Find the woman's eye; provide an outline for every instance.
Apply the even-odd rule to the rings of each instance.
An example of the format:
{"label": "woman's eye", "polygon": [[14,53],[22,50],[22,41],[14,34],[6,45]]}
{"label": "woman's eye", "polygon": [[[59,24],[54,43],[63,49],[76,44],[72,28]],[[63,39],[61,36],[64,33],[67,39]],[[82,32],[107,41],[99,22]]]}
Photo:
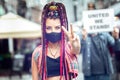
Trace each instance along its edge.
{"label": "woman's eye", "polygon": [[50,27],[46,27],[47,30],[50,30],[52,28]]}
{"label": "woman's eye", "polygon": [[56,29],[61,29],[61,27],[60,26],[56,26]]}

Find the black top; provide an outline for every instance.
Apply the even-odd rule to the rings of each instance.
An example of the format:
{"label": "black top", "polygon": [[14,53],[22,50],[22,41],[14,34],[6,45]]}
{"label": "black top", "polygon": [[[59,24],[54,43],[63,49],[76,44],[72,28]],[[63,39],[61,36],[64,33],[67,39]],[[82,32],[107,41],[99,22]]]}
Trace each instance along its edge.
{"label": "black top", "polygon": [[47,56],[47,77],[59,76],[60,74],[60,57],[59,57],[55,59],[51,58],[52,57]]}

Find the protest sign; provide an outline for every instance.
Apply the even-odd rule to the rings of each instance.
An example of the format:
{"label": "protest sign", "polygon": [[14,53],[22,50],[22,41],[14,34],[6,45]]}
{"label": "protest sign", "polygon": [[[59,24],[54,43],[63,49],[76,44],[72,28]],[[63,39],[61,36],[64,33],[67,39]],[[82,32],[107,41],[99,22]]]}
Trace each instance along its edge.
{"label": "protest sign", "polygon": [[86,29],[88,33],[101,32],[108,32],[113,30],[114,18],[114,10],[112,9],[102,9],[100,10],[93,10],[83,11],[83,25],[85,29]]}

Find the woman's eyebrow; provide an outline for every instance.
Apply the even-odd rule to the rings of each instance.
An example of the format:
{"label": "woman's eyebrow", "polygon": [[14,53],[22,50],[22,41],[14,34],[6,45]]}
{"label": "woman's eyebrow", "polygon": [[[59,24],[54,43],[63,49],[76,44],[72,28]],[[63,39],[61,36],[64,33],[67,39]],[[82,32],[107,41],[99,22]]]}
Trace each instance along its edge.
{"label": "woman's eyebrow", "polygon": [[57,25],[56,27],[61,27],[61,25]]}

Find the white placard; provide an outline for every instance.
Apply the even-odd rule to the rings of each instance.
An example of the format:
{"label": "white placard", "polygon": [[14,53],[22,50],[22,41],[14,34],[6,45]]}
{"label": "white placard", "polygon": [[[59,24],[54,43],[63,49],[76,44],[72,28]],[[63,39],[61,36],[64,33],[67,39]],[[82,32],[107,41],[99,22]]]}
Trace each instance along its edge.
{"label": "white placard", "polygon": [[114,18],[114,10],[112,9],[102,9],[100,10],[93,10],[83,11],[83,25],[85,29],[86,29],[88,33],[103,32],[108,32],[113,30]]}

